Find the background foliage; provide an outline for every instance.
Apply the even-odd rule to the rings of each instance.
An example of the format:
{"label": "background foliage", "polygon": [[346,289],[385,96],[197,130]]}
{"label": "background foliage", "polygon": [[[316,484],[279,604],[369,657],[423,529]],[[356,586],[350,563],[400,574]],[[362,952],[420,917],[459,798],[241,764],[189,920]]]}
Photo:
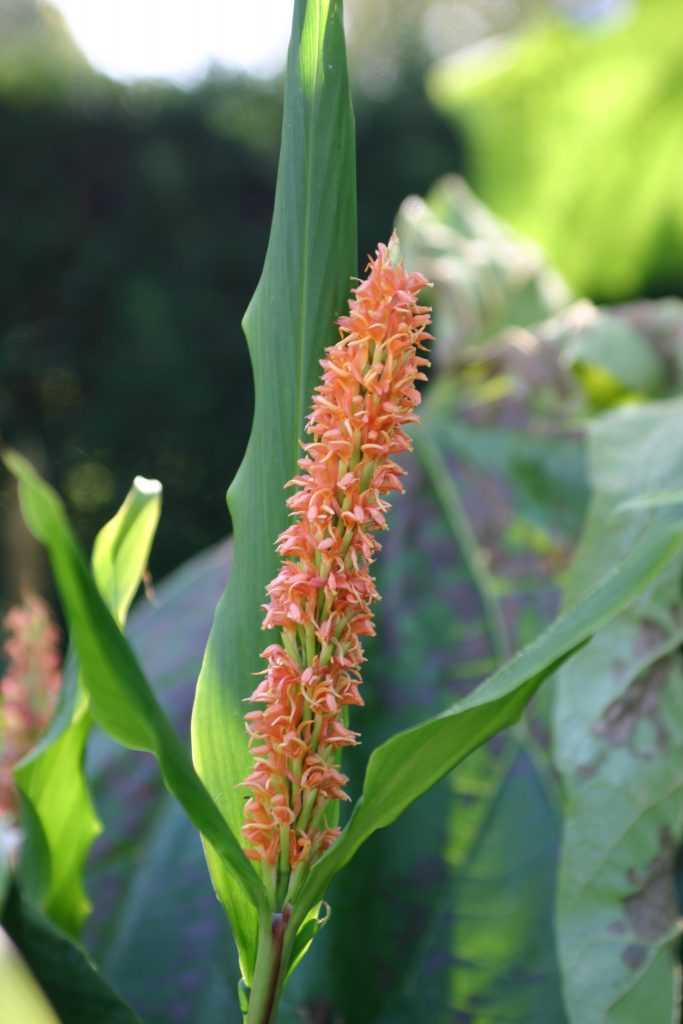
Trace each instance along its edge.
{"label": "background foliage", "polygon": [[683,96],[683,49],[680,7],[669,0],[647,0],[641,3],[586,4],[586,20],[577,24],[555,16],[517,38],[500,40],[488,49],[436,67],[430,75],[430,91],[440,109],[451,114],[467,136],[467,168],[486,202],[516,227],[538,240],[578,292],[609,301],[643,293],[660,294],[680,290],[683,249],[683,207],[678,174],[683,148],[678,127]]}

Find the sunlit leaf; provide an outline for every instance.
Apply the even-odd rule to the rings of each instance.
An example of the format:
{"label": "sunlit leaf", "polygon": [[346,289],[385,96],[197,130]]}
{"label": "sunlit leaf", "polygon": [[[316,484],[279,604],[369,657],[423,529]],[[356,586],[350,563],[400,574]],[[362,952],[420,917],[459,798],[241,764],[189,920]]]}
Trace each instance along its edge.
{"label": "sunlit leaf", "polygon": [[[15,777],[22,801],[23,824],[22,873],[33,899],[41,905],[50,918],[67,931],[77,935],[90,906],[82,881],[84,860],[100,826],[83,769],[84,750],[91,726],[87,685],[77,682],[75,666],[72,662],[68,667],[57,711],[48,731],[34,750],[25,757],[15,771]],[[138,477],[119,511],[97,536],[93,554],[93,567],[97,585],[120,627],[124,622],[130,605],[145,571],[161,508],[161,489],[159,483]]]}
{"label": "sunlit leaf", "polygon": [[652,274],[660,281],[680,281],[682,206],[678,169],[683,151],[679,131],[683,36],[673,29],[678,12],[669,0],[643,0],[627,4],[611,3],[584,8],[587,20],[556,17],[532,24],[527,31],[503,38],[456,61],[443,61],[430,72],[429,91],[439,107],[454,118],[470,144],[470,172],[475,188],[498,214],[541,244],[578,292],[615,298],[638,294]]}
{"label": "sunlit leaf", "polygon": [[0,1020],[9,1022],[24,1021],[33,1024],[59,1024],[58,1020],[46,999],[7,933],[0,926]]}
{"label": "sunlit leaf", "polygon": [[[68,936],[51,923],[36,907],[22,897],[16,886],[11,889],[1,920],[2,925],[21,954],[55,1010],[62,1024],[142,1024],[139,1020],[95,969],[84,950]],[[47,1024],[57,1019],[43,1010],[43,1016],[5,1016],[0,1013],[0,1019],[8,1024]],[[0,1011],[5,988],[0,985]]]}

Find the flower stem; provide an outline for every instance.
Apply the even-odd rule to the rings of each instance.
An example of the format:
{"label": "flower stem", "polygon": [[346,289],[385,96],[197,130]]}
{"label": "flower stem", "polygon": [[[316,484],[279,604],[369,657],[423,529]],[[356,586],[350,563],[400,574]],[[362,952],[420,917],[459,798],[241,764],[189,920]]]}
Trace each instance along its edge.
{"label": "flower stem", "polygon": [[261,918],[256,962],[248,1009],[244,1024],[274,1024],[287,965],[283,961],[283,948],[291,913],[291,906],[287,905],[281,912],[263,914]]}

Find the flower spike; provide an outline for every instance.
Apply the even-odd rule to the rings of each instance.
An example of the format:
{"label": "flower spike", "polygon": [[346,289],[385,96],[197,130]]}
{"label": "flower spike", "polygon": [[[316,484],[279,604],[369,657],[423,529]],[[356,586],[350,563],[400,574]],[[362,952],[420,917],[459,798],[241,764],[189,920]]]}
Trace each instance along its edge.
{"label": "flower spike", "polygon": [[61,671],[60,632],[53,620],[47,604],[37,595],[27,593],[21,604],[12,607],[5,616],[3,626],[7,635],[4,645],[7,666],[4,677],[0,681],[0,816],[15,822],[18,815],[18,799],[13,778],[13,768],[35,744],[45,730],[52,716],[61,685],[62,675]]}
{"label": "flower spike", "polygon": [[305,870],[337,839],[335,801],[349,800],[345,789],[348,779],[340,769],[342,748],[358,744],[359,734],[348,727],[348,707],[361,704],[362,637],[374,635],[371,605],[379,598],[369,569],[380,547],[376,532],[386,529],[387,493],[402,489],[403,470],[393,459],[412,447],[404,427],[418,419],[414,411],[421,399],[415,383],[424,379],[429,360],[420,354],[429,338],[430,308],[418,304],[418,294],[428,283],[420,273],[409,273],[392,259],[393,237],[388,247],[380,243],[368,266],[369,275],[354,288],[348,315],[338,319],[340,338],[322,358],[323,379],[315,390],[299,474],[288,484],[296,489],[287,502],[293,522],[278,538],[277,549],[282,558],[281,571],[268,587],[263,628],[280,628],[282,643],[269,645],[262,654],[268,668],[249,700],[264,707],[244,716],[255,766],[243,785],[249,790],[243,829],[247,856],[261,863],[275,899],[292,898]]}

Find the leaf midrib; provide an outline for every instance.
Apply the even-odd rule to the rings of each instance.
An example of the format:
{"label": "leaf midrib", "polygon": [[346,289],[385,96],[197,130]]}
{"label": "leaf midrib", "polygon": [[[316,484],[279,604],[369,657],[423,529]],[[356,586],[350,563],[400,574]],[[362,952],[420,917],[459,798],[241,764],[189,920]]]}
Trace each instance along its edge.
{"label": "leaf midrib", "polygon": [[[306,142],[305,147],[304,182],[304,213],[302,235],[303,239],[302,282],[299,313],[300,329],[299,348],[297,374],[297,401],[293,445],[293,472],[296,473],[299,451],[299,442],[304,433],[303,426],[304,410],[308,395],[305,367],[307,313],[310,275],[310,246],[307,242],[310,229],[312,194],[312,159],[313,147]],[[310,135],[312,125],[318,117],[323,43],[320,39],[320,7],[315,3],[316,31],[317,48],[313,86],[313,100],[310,123],[305,134]],[[303,19],[302,34],[305,32],[306,18]],[[307,16],[310,9],[307,5]]]}

